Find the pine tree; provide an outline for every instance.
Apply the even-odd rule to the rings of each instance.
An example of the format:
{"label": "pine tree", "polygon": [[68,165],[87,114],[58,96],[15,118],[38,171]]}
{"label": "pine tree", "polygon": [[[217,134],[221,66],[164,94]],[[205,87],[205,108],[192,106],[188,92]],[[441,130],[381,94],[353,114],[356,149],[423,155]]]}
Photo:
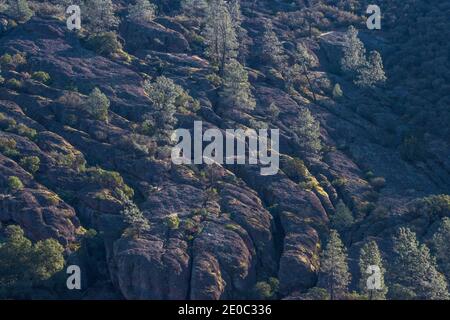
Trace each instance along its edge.
{"label": "pine tree", "polygon": [[333,215],[331,219],[331,223],[332,227],[339,231],[340,233],[346,230],[353,225],[354,221],[353,215],[346,205],[344,204],[342,200],[340,200],[336,206],[335,214]]}
{"label": "pine tree", "polygon": [[386,77],[384,72],[382,59],[380,54],[376,51],[372,51],[369,56],[369,60],[365,66],[361,66],[357,71],[358,74],[355,83],[356,84],[362,87],[373,87],[376,85],[382,84],[386,81]]}
{"label": "pine tree", "polygon": [[247,72],[241,64],[237,60],[233,59],[227,65],[225,69],[225,73],[223,79],[223,84],[222,89],[220,93],[221,98],[223,99],[223,103],[232,108],[237,108],[247,110],[251,110],[255,108],[256,103],[252,95],[249,81]]}
{"label": "pine tree", "polygon": [[416,234],[407,228],[400,228],[397,234],[394,238],[394,244],[393,248],[394,256],[391,273],[392,277],[391,282],[402,288],[412,293],[419,299],[429,299],[436,300],[449,298],[445,277],[441,273],[437,271],[435,259],[431,255],[429,250],[424,244],[420,245],[416,238]]}
{"label": "pine tree", "polygon": [[144,90],[148,96],[152,103],[152,106],[155,125],[159,138],[166,142],[170,141],[171,133],[177,121],[174,115],[177,109],[177,102],[180,96],[184,95],[185,93],[182,87],[174,83],[171,79],[162,76],[157,78],[154,82],[146,82],[144,85]]}
{"label": "pine tree", "polygon": [[139,238],[143,232],[150,230],[150,225],[149,221],[145,218],[143,214],[132,200],[127,199],[124,204],[124,208],[121,213],[124,217],[124,221],[128,224],[128,229],[127,227],[126,233],[130,234]]}
{"label": "pine tree", "polygon": [[17,298],[22,299],[27,298],[27,290],[36,282],[49,279],[56,273],[62,269],[64,265],[64,259],[63,255],[64,249],[55,239],[48,239],[40,241],[33,245],[31,241],[26,237],[21,227],[15,225],[11,225],[5,228],[6,242],[0,242],[0,298],[6,298],[10,299]]}
{"label": "pine tree", "polygon": [[115,15],[115,10],[111,0],[90,0],[85,2],[85,6],[81,9],[87,21],[88,29],[92,32],[96,33],[105,32],[117,27],[119,23],[119,19]]}
{"label": "pine tree", "polygon": [[227,2],[227,7],[231,18],[232,24],[236,34],[238,45],[238,55],[237,57],[239,62],[244,63],[249,52],[248,50],[249,44],[248,38],[248,34],[246,29],[242,27],[243,18],[241,10],[240,0],[231,0]]}
{"label": "pine tree", "polygon": [[205,39],[206,49],[206,54],[212,63],[218,66],[221,74],[224,74],[226,64],[232,59],[237,57],[237,50],[239,46],[236,34],[230,14],[224,0],[211,0],[208,9],[206,26],[203,34]]}
{"label": "pine tree", "polygon": [[141,21],[148,22],[154,20],[155,18],[156,5],[152,3],[148,0],[137,0],[135,5],[131,5],[131,3],[128,7],[128,12],[129,12],[127,17],[131,20],[137,22]]}
{"label": "pine tree", "polygon": [[98,88],[94,88],[89,95],[85,105],[86,110],[94,119],[103,121],[108,122],[108,111],[110,106],[110,102],[106,95],[101,92]]}
{"label": "pine tree", "polygon": [[[380,252],[376,242],[374,241],[370,241],[363,246],[360,251],[359,264],[360,274],[361,276],[359,284],[361,294],[368,296],[370,300],[384,300],[387,292],[387,288],[384,281],[384,276],[385,270],[383,266]],[[369,266],[375,266],[380,269],[378,274],[379,278],[379,288],[369,289],[367,282],[369,277],[372,275],[368,271]]]}
{"label": "pine tree", "polygon": [[344,246],[336,230],[331,230],[329,239],[324,251],[322,253],[320,262],[319,279],[319,287],[325,288],[328,292],[332,301],[333,300],[343,298],[347,292],[351,276],[348,269],[346,248]]}
{"label": "pine tree", "polygon": [[438,264],[440,268],[448,279],[450,279],[450,222],[450,218],[446,217],[441,220],[441,221],[438,229],[433,236],[431,243],[434,252],[437,259]]}
{"label": "pine tree", "polygon": [[305,77],[306,77],[310,90],[313,95],[314,102],[315,101],[317,101],[314,89],[312,85],[312,83],[308,74],[310,68],[314,66],[315,64],[315,60],[306,47],[301,43],[297,44],[297,48],[295,56],[296,60],[302,68],[302,72]]}
{"label": "pine tree", "polygon": [[300,110],[299,115],[296,121],[293,126],[293,130],[295,135],[294,138],[295,141],[299,146],[302,152],[308,154],[312,155],[316,155],[320,152],[321,148],[320,133],[320,124],[315,119],[309,110],[301,106]]}
{"label": "pine tree", "polygon": [[358,31],[352,26],[350,26],[347,31],[345,35],[346,42],[346,46],[344,50],[344,55],[341,60],[341,67],[343,71],[353,75],[362,67],[367,66],[366,56],[365,58],[366,50],[364,45],[358,37]]}
{"label": "pine tree", "polygon": [[264,61],[273,64],[277,68],[281,67],[284,63],[286,59],[283,53],[283,47],[276,34],[273,29],[273,26],[270,20],[265,25],[265,31],[263,35],[262,42],[262,57]]}
{"label": "pine tree", "polygon": [[27,21],[32,17],[33,13],[31,9],[29,8],[27,0],[10,0],[8,3],[8,7],[6,13],[15,19],[16,19],[22,22],[26,22]]}

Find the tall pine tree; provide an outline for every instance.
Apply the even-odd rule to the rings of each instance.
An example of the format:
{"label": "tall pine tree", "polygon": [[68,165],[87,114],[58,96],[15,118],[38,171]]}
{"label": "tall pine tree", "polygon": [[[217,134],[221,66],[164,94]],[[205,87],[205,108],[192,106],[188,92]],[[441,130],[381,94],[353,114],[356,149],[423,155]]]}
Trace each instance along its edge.
{"label": "tall pine tree", "polygon": [[251,110],[255,108],[256,103],[253,97],[251,92],[251,88],[250,84],[248,80],[248,76],[247,72],[241,64],[237,60],[233,59],[227,65],[225,69],[225,73],[223,79],[223,86],[220,95],[223,100],[223,103],[232,108],[237,108],[243,110]]}
{"label": "tall pine tree", "polygon": [[87,21],[88,30],[95,33],[105,32],[117,27],[119,23],[119,19],[115,15],[115,11],[114,6],[111,0],[90,0],[85,2],[84,8],[82,8],[83,15]]}
{"label": "tall pine tree", "polygon": [[320,124],[314,117],[308,109],[304,107],[301,107],[298,117],[293,125],[293,130],[295,134],[294,140],[299,147],[301,152],[307,155],[317,156],[321,150],[320,129]]}
{"label": "tall pine tree", "polygon": [[348,287],[351,277],[348,269],[346,249],[343,244],[336,230],[331,230],[328,242],[321,256],[319,278],[318,286],[327,290],[332,301],[333,300],[344,298],[348,290]]}
{"label": "tall pine tree", "polygon": [[127,17],[131,20],[137,22],[142,21],[146,22],[151,21],[155,18],[156,5],[155,5],[148,0],[137,0],[135,5],[130,4],[128,8],[128,12],[129,12]]}
{"label": "tall pine tree", "polygon": [[232,59],[237,57],[237,50],[239,46],[233,22],[226,4],[225,4],[224,0],[211,0],[208,9],[206,25],[203,34],[205,39],[206,49],[206,54],[212,63],[218,67],[221,74],[224,74],[226,64]]}
{"label": "tall pine tree", "polygon": [[144,90],[148,96],[152,103],[153,115],[155,126],[157,130],[158,138],[165,142],[170,141],[170,137],[173,129],[178,120],[175,117],[175,113],[177,109],[177,103],[180,97],[185,94],[185,92],[182,87],[174,83],[174,81],[164,76],[162,76],[157,78],[154,82],[144,82]]}
{"label": "tall pine tree", "polygon": [[431,243],[434,252],[437,259],[437,262],[440,268],[441,269],[449,281],[450,277],[450,218],[446,217],[441,220],[438,229],[433,236]]}
{"label": "tall pine tree", "polygon": [[356,74],[359,69],[367,65],[366,56],[366,50],[363,43],[361,41],[358,36],[358,31],[352,26],[350,26],[345,34],[346,46],[344,50],[344,54],[341,60],[341,67],[343,71],[352,75]]}
{"label": "tall pine tree", "polygon": [[[385,284],[384,278],[385,270],[383,266],[381,255],[377,243],[374,241],[370,241],[363,246],[360,251],[359,264],[360,274],[361,276],[359,284],[360,292],[371,300],[384,300],[387,292],[387,287]],[[368,284],[368,278],[372,275],[369,266],[375,266],[378,271],[374,275],[379,278],[378,288],[371,288]]]}
{"label": "tall pine tree", "polygon": [[286,59],[284,55],[283,47],[276,34],[273,29],[273,25],[272,25],[271,21],[267,21],[265,25],[265,30],[262,39],[262,59],[266,62],[272,64],[275,68],[279,68],[282,66]]}
{"label": "tall pine tree", "polygon": [[[428,300],[448,299],[449,297],[447,289],[447,285],[445,277],[437,270],[435,260],[431,255],[429,250],[424,244],[420,245],[416,238],[416,234],[407,228],[400,228],[397,234],[394,238],[393,247],[394,258],[390,273],[391,277],[391,282],[395,284],[397,288],[402,288],[403,293],[407,291],[413,294],[416,298]],[[405,298],[401,296],[394,297],[400,299]]]}
{"label": "tall pine tree", "polygon": [[383,68],[383,64],[381,56],[377,51],[371,51],[368,61],[366,65],[360,67],[357,71],[357,77],[355,83],[356,84],[362,87],[373,87],[381,84],[385,82],[387,78],[386,79],[385,73]]}

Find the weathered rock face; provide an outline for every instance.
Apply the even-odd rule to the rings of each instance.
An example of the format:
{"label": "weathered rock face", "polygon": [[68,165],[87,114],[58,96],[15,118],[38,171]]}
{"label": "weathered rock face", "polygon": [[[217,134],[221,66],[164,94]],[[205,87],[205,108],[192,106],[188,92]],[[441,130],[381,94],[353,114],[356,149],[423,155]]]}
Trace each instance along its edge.
{"label": "weathered rock face", "polygon": [[[34,240],[40,240],[50,238],[54,238],[65,245],[75,240],[75,231],[79,226],[79,222],[76,216],[75,210],[64,202],[54,193],[33,181],[31,176],[15,163],[0,154],[0,222],[19,225],[25,230],[28,237]],[[19,178],[24,185],[24,189],[8,192],[8,178],[13,176]]]}
{"label": "weathered rock face", "polygon": [[185,299],[188,295],[188,289],[190,274],[190,258],[186,251],[187,247],[187,243],[178,239],[171,239],[167,242],[157,238],[135,240],[121,239],[114,244],[114,261],[117,273],[112,276],[123,295],[128,299]]}
{"label": "weathered rock face", "polygon": [[181,33],[169,28],[155,22],[128,22],[122,27],[121,34],[126,40],[126,48],[131,52],[135,53],[144,50],[164,51],[176,53],[185,53],[190,51],[189,44]]}
{"label": "weathered rock face", "polygon": [[336,73],[340,72],[341,69],[340,62],[343,55],[343,51],[346,46],[345,37],[344,39],[345,34],[342,32],[336,32],[332,31],[334,32],[329,32],[321,35],[319,42],[321,49],[324,53],[330,68],[330,71]]}

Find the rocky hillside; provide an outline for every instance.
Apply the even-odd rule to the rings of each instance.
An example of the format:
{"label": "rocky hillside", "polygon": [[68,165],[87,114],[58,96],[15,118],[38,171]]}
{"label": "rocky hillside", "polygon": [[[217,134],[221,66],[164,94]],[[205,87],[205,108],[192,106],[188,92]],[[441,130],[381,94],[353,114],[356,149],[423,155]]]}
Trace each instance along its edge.
{"label": "rocky hillside", "polygon": [[[179,1],[158,0],[155,16],[150,19],[130,19],[128,1],[112,1],[117,25],[111,24],[109,37],[90,30],[81,2],[82,30],[68,30],[61,1],[28,1],[34,16],[23,19],[6,10],[0,16],[0,58],[2,83],[0,90],[0,243],[8,245],[9,226],[18,225],[33,243],[52,238],[63,248],[64,266],[79,265],[82,271],[82,290],[67,290],[65,269],[62,265],[47,276],[28,283],[26,292],[14,283],[25,279],[4,277],[0,266],[0,285],[6,289],[6,298],[156,299],[244,299],[248,298],[307,299],[327,290],[324,249],[332,229],[337,229],[348,254],[349,273],[348,293],[340,298],[361,298],[359,256],[362,245],[375,239],[384,260],[385,280],[392,298],[407,298],[404,287],[421,297],[395,270],[398,258],[394,240],[400,226],[409,229],[432,250],[430,260],[435,272],[449,276],[447,264],[433,238],[442,218],[450,216],[449,58],[448,53],[449,5],[432,1],[407,1],[408,9],[403,8],[404,1],[378,1],[383,13],[382,30],[367,30],[364,1],[241,1],[242,22],[236,32],[240,47],[238,59],[247,74],[256,108],[225,107],[223,93],[224,76],[206,52],[205,19],[180,7]],[[176,165],[171,162],[170,144],[158,135],[160,124],[155,118],[156,106],[145,86],[164,76],[182,88],[184,103],[176,105],[175,128],[193,129],[194,121],[203,121],[203,128],[278,128],[280,132],[280,171],[274,176],[261,176],[258,165]],[[347,28],[353,24],[368,53],[374,49],[382,56],[387,82],[367,88],[357,85],[351,75],[342,71],[341,62],[349,45]],[[297,121],[309,115],[320,128],[320,149],[306,153]],[[269,24],[281,44],[283,63],[278,65],[264,56],[265,36]],[[123,213],[131,207],[142,213],[149,225],[136,233]],[[310,60],[308,69],[296,69],[299,43],[304,47]],[[85,105],[104,96],[109,107],[100,115]],[[7,258],[0,245],[0,261]],[[101,94],[93,96],[96,87]]]}

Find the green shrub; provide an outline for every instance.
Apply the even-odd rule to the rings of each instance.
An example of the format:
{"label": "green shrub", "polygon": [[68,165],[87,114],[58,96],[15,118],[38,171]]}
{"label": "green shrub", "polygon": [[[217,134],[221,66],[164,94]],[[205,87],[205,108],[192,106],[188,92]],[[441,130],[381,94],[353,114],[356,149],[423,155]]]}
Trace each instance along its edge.
{"label": "green shrub", "polygon": [[279,288],[279,283],[278,279],[272,277],[270,278],[269,278],[267,282],[265,281],[261,281],[256,283],[254,289],[253,289],[255,297],[262,300],[273,299],[275,298],[278,292]]}
{"label": "green shrub", "polygon": [[109,56],[122,51],[122,45],[119,41],[116,32],[104,32],[97,34],[91,35],[87,40],[87,47],[92,50],[101,55],[105,55]]}
{"label": "green shrub", "polygon": [[40,164],[40,158],[36,156],[28,156],[30,157],[25,157],[20,160],[20,163],[23,168],[32,174],[34,174],[39,170]]}
{"label": "green shrub", "polygon": [[30,128],[27,126],[23,124],[18,124],[12,131],[14,131],[18,134],[22,136],[24,136],[30,139],[30,140],[34,140],[35,139],[37,135],[37,131],[34,129]]}
{"label": "green shrub", "polygon": [[75,154],[71,153],[65,154],[58,152],[51,152],[50,155],[56,162],[59,166],[68,167],[79,172],[84,171],[86,162],[82,156],[81,154]]}
{"label": "green shrub", "polygon": [[11,191],[23,190],[24,186],[20,179],[18,177],[14,176],[10,176],[8,179],[8,186]]}
{"label": "green shrub", "polygon": [[281,167],[282,171],[292,180],[297,182],[302,180],[309,175],[309,172],[303,161],[297,158],[286,158],[286,160],[281,162],[282,166]]}
{"label": "green shrub", "polygon": [[17,66],[19,65],[26,64],[27,62],[26,56],[25,53],[17,53],[12,56],[12,63]]}
{"label": "green shrub", "polygon": [[5,156],[10,157],[15,157],[19,155],[19,153],[16,149],[16,142],[14,139],[10,138],[0,137],[0,152],[2,152]]}
{"label": "green shrub", "polygon": [[145,120],[140,124],[140,126],[139,130],[141,134],[149,136],[153,136],[156,132],[156,129],[153,121],[149,119]]}
{"label": "green shrub", "polygon": [[345,186],[348,182],[348,180],[344,177],[341,177],[337,178],[332,181],[332,185],[336,187],[341,187]]}
{"label": "green shrub", "polygon": [[112,189],[121,195],[123,193],[126,197],[131,198],[133,197],[134,193],[133,189],[126,185],[123,179],[119,173],[112,171],[108,171],[98,167],[94,168],[90,168],[88,171],[88,175],[91,182],[99,185],[104,187]]}
{"label": "green shrub", "polygon": [[37,81],[45,84],[49,82],[50,80],[51,79],[49,74],[43,71],[37,71],[32,74],[32,78]]}
{"label": "green shrub", "polygon": [[180,224],[180,220],[178,216],[178,214],[174,213],[175,214],[171,214],[166,217],[166,224],[170,229],[174,230],[178,229]]}
{"label": "green shrub", "polygon": [[22,82],[19,80],[14,78],[10,78],[12,79],[7,80],[6,85],[7,83],[7,86],[13,89],[18,89],[22,87]]}
{"label": "green shrub", "polygon": [[13,63],[13,59],[11,55],[7,53],[3,54],[0,58],[0,64],[5,65],[11,64]]}

